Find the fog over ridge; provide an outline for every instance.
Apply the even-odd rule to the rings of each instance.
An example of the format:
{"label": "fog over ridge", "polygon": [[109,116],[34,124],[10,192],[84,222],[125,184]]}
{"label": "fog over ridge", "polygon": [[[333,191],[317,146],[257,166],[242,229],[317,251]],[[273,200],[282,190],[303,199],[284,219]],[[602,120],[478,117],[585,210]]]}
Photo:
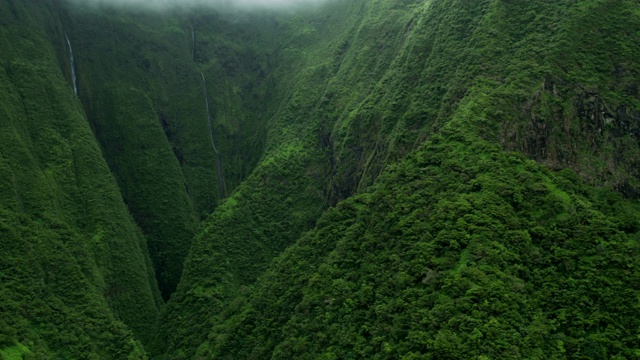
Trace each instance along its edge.
{"label": "fog over ridge", "polygon": [[226,8],[249,9],[278,9],[299,8],[309,6],[314,6],[325,2],[328,0],[67,0],[74,4],[79,4],[87,6],[99,6],[128,7],[143,8],[151,10],[167,10],[205,7],[208,8]]}

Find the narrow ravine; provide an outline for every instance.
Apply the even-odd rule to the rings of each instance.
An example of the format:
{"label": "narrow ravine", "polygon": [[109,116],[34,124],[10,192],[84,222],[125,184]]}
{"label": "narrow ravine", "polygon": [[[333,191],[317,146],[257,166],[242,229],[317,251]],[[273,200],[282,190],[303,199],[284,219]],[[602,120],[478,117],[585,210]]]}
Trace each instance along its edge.
{"label": "narrow ravine", "polygon": [[78,95],[77,80],[76,72],[75,67],[75,61],[71,44],[66,32],[64,34],[68,47],[68,54],[72,79],[72,83],[74,91],[75,94]]}
{"label": "narrow ravine", "polygon": [[215,154],[216,154],[217,176],[219,187],[219,194],[221,199],[226,198],[226,192],[225,185],[222,168],[221,157],[215,142],[213,127],[211,118],[206,81],[205,76],[201,70],[201,75],[203,83],[205,103],[206,105],[207,119],[209,128],[209,132],[211,144]]}

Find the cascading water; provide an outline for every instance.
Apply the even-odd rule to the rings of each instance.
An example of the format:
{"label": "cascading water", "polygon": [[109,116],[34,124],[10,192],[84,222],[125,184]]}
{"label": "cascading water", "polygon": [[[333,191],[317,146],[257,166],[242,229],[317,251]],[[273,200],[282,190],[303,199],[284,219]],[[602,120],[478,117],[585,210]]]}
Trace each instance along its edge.
{"label": "cascading water", "polygon": [[203,80],[204,93],[207,115],[207,119],[209,128],[209,132],[211,144],[215,154],[216,154],[217,174],[217,178],[219,186],[219,190],[220,198],[222,199],[226,198],[226,192],[223,174],[222,171],[221,157],[216,145],[215,142],[211,117],[208,99],[208,94],[206,82],[204,74],[201,71],[202,82]]}
{"label": "cascading water", "polygon": [[75,61],[74,59],[73,52],[70,41],[65,31],[64,35],[68,46],[68,52],[70,67],[74,92],[77,96],[78,92],[77,85],[77,80],[75,66]]}
{"label": "cascading water", "polygon": [[192,45],[192,61],[195,61],[195,51],[196,47],[195,36],[195,32],[193,27],[191,24]]}

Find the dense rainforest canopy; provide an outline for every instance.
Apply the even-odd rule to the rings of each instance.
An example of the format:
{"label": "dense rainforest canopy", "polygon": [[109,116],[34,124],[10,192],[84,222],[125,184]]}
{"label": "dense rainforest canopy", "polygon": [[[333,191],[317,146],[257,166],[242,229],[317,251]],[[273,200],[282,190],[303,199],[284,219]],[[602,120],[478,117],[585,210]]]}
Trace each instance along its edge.
{"label": "dense rainforest canopy", "polygon": [[640,4],[635,0],[528,1],[512,0],[332,0],[288,8],[169,7],[159,11],[146,7],[94,6],[66,0],[0,0],[0,359],[640,359]]}

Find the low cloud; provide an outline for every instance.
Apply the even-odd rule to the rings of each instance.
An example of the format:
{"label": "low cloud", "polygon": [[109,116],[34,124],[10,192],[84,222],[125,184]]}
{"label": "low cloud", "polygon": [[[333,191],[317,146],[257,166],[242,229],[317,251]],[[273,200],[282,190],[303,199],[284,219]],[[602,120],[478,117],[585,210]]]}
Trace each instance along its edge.
{"label": "low cloud", "polygon": [[152,10],[178,10],[204,8],[221,9],[269,9],[282,10],[298,8],[312,7],[328,1],[326,0],[68,0],[72,3],[88,6],[137,8]]}

